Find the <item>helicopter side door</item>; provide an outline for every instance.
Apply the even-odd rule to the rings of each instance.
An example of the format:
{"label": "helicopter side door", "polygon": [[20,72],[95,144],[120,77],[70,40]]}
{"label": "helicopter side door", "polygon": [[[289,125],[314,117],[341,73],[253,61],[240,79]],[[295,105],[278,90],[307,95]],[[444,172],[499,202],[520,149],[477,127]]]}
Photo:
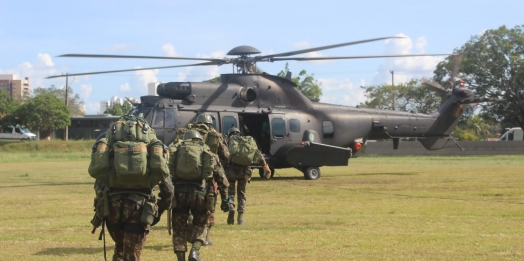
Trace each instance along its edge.
{"label": "helicopter side door", "polygon": [[268,114],[270,130],[270,154],[275,155],[279,148],[285,145],[289,142],[289,133],[287,127],[285,114]]}

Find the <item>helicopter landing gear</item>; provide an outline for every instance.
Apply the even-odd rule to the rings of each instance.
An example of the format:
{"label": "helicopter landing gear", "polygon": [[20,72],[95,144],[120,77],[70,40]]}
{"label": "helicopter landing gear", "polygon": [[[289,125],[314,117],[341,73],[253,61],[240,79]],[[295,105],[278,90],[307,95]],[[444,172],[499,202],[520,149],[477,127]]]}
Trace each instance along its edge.
{"label": "helicopter landing gear", "polygon": [[[264,174],[264,170],[261,168],[257,169],[259,170],[259,176],[264,179],[265,179]],[[270,179],[271,178],[273,178],[275,171],[275,170],[270,164],[269,167],[271,171]]]}
{"label": "helicopter landing gear", "polygon": [[320,178],[321,174],[320,169],[317,167],[304,167],[303,166],[302,171],[306,180],[316,180]]}

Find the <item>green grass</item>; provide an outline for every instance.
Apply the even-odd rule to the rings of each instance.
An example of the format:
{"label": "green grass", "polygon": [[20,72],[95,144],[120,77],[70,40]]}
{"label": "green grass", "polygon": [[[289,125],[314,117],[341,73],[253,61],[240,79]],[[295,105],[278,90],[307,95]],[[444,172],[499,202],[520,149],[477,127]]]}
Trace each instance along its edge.
{"label": "green grass", "polygon": [[[524,155],[511,156],[423,157],[361,157],[350,160],[348,167],[323,167],[321,180],[305,181],[301,173],[293,169],[278,170],[272,180],[267,181],[256,178],[248,185],[248,200],[244,226],[226,226],[227,213],[217,212],[217,226],[213,228],[211,237],[215,245],[201,249],[202,260],[524,260],[524,178],[522,171]],[[93,182],[86,172],[89,161],[89,145],[85,156],[78,159],[83,152],[47,152],[55,156],[46,161],[45,153],[34,152],[34,160],[9,162],[5,156],[16,158],[29,152],[6,152],[0,146],[0,221],[0,260],[103,260],[102,242],[97,240],[98,235],[91,235],[89,222],[92,216]],[[142,256],[142,260],[175,260],[164,216],[159,224],[152,229]],[[108,236],[108,258],[112,251],[112,242]]]}

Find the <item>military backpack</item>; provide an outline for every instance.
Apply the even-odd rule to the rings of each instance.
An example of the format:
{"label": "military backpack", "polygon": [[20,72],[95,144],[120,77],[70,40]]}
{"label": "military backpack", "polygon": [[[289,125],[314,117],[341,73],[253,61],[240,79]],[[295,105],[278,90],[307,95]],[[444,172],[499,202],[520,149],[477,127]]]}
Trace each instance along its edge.
{"label": "military backpack", "polygon": [[259,158],[255,158],[259,155],[257,145],[253,137],[249,136],[232,135],[229,140],[228,149],[231,156],[231,161],[239,165],[246,166],[250,166],[254,161]]}
{"label": "military backpack", "polygon": [[182,181],[201,182],[203,179],[212,178],[215,164],[214,158],[214,154],[210,151],[208,146],[203,143],[203,141],[183,140],[169,146],[169,151],[172,153],[170,157],[169,167],[173,175],[174,181]]}
{"label": "military backpack", "polygon": [[143,118],[130,115],[126,115],[119,118],[107,131],[105,137],[98,140],[93,146],[90,165],[88,171],[92,177],[111,187],[126,189],[133,189],[152,188],[162,180],[169,176],[168,162],[169,156],[168,149],[161,141],[157,139],[154,131]]}

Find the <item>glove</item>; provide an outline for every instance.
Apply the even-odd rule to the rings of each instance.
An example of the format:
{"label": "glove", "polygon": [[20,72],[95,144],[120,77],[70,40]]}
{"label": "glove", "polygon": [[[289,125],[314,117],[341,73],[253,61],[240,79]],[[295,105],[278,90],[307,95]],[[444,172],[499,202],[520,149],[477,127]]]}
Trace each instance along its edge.
{"label": "glove", "polygon": [[229,210],[229,196],[228,198],[222,199],[222,201],[220,207],[223,212],[228,212]]}
{"label": "glove", "polygon": [[264,176],[267,180],[268,179],[271,177],[271,171],[268,165],[269,164],[266,164],[263,166]]}
{"label": "glove", "polygon": [[159,222],[164,211],[163,209],[161,210],[159,210],[158,214],[154,219],[152,224],[150,225],[152,226],[156,225]]}

